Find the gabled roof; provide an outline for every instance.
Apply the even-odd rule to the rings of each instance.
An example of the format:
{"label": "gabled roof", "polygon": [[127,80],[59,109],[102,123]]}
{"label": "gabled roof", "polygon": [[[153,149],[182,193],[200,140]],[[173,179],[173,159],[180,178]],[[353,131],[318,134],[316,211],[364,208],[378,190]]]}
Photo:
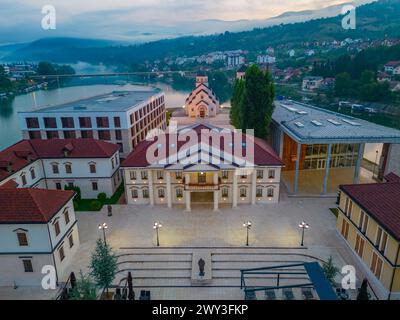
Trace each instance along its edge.
{"label": "gabled roof", "polygon": [[385,178],[387,182],[383,183],[360,184],[350,185],[343,185],[339,187],[344,192],[354,201],[379,224],[390,234],[400,242],[400,177],[392,173]]}
{"label": "gabled roof", "polygon": [[53,217],[68,201],[72,199],[75,193],[72,191],[50,190],[44,189],[11,189],[3,188],[0,192],[0,224],[29,223],[48,223]]}
{"label": "gabled roof", "polygon": [[400,65],[400,61],[390,61],[384,65],[386,66],[384,67],[395,67],[399,65]]}
{"label": "gabled roof", "polygon": [[[147,167],[155,164],[151,164],[146,160],[146,155],[149,148],[159,147],[160,151],[165,152],[166,159],[169,159],[191,148],[184,149],[181,147],[187,147],[187,141],[178,141],[176,146],[169,148],[172,143],[172,138],[169,133],[166,133],[166,147],[156,139],[153,141],[143,141],[130,153],[121,166],[124,167]],[[254,141],[254,164],[260,166],[282,166],[283,164],[279,157],[272,149],[260,142],[260,140],[250,136],[246,136]],[[182,134],[188,130],[194,130],[197,135],[197,141],[191,143],[195,150],[190,150],[190,157],[199,152],[200,147],[204,147],[204,141],[202,141],[202,129],[222,131],[224,129],[213,126],[202,124],[198,124],[179,129],[178,134]],[[240,153],[245,159],[246,146],[241,146],[241,152],[235,152],[235,146],[234,143],[231,147],[236,158],[236,153]],[[231,154],[221,152],[220,154],[224,154],[224,158],[227,159],[233,158]],[[223,141],[220,141],[220,145],[215,147],[219,147],[219,150],[224,151],[224,145]],[[245,141],[245,136],[243,133],[242,141]],[[169,154],[170,150],[174,150],[173,154]],[[233,131],[224,131],[228,132],[233,135]],[[168,167],[167,163],[164,167]],[[163,150],[160,148],[166,148]]]}
{"label": "gabled roof", "polygon": [[119,150],[119,146],[114,144],[99,140],[91,139],[51,139],[47,140],[36,139],[32,140],[23,140],[11,146],[0,152],[0,181],[8,177],[27,166],[38,159],[48,158],[108,158],[114,155]]}

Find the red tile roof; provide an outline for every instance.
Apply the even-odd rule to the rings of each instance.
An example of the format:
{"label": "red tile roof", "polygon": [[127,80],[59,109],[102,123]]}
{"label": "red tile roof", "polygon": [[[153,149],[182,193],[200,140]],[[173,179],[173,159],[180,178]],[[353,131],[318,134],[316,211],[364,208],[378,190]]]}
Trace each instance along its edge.
{"label": "red tile roof", "polygon": [[[351,185],[343,185],[339,188],[344,192],[372,217],[390,234],[396,239],[400,241],[400,177],[397,176],[397,178],[384,183],[361,184]],[[392,178],[396,175],[392,174]]]}
{"label": "red tile roof", "polygon": [[44,140],[37,139],[33,140],[23,140],[0,152],[0,181],[4,179],[28,165],[32,162],[40,158],[66,158],[65,151],[67,151],[67,158],[109,158],[119,150],[119,146],[114,144],[99,140],[91,139],[56,139]]}
{"label": "red tile roof", "polygon": [[50,190],[44,189],[11,189],[3,188],[0,193],[0,223],[5,224],[10,223],[46,223],[52,219],[52,218],[74,195],[73,191]]}
{"label": "red tile roof", "polygon": [[[255,138],[254,141],[254,161],[256,165],[271,166],[283,166],[283,163],[279,157],[267,143],[261,139]],[[156,140],[154,141],[143,141],[137,145],[137,147],[130,153],[121,166],[124,167],[145,167],[150,166],[146,158],[147,149],[152,145],[159,142]],[[221,129],[214,127],[208,126],[201,124],[190,128],[196,131],[198,137],[198,141],[201,142],[201,130],[206,129],[214,129],[212,128]],[[176,150],[180,150],[183,145],[187,146],[187,141],[178,141]],[[170,145],[169,141],[170,139],[170,135],[166,133],[166,145]],[[169,147],[166,151],[166,156],[169,157]],[[224,149],[222,141],[220,148],[222,150]],[[242,147],[243,154],[247,147]],[[180,130],[184,130],[187,128],[183,128]]]}

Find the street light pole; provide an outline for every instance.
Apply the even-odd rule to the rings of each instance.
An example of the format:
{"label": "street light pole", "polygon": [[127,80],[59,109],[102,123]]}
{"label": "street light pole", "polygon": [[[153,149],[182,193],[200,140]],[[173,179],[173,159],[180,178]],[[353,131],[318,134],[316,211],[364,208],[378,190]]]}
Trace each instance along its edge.
{"label": "street light pole", "polygon": [[302,230],[302,233],[301,246],[304,246],[304,241],[305,229],[308,229],[310,227],[309,224],[308,224],[303,221],[299,224],[299,226]]}
{"label": "street light pole", "polygon": [[162,226],[162,224],[158,222],[155,222],[153,226],[153,229],[157,230],[156,231],[156,236],[157,246],[160,246],[159,237],[159,230]]}
{"label": "street light pole", "polygon": [[245,222],[243,223],[243,227],[246,228],[246,246],[249,246],[249,229],[251,228],[252,224],[250,221]]}
{"label": "street light pole", "polygon": [[101,230],[102,230],[103,234],[103,240],[105,245],[107,245],[106,238],[106,234],[105,230],[108,229],[108,225],[105,223],[101,224],[97,227]]}

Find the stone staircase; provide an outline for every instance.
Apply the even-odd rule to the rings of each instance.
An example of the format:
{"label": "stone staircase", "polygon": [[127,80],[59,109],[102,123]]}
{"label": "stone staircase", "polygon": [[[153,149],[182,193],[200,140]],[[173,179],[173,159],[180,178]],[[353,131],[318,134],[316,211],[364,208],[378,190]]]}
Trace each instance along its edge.
{"label": "stone staircase", "polygon": [[[201,299],[202,295],[198,293],[203,292],[203,299],[211,298],[214,294],[215,298],[231,299],[243,299],[243,292],[240,288],[241,278],[240,269],[258,268],[307,262],[318,261],[318,259],[308,255],[306,248],[268,248],[224,247],[203,247],[199,248],[179,247],[172,248],[119,248],[118,253],[118,262],[119,270],[114,284],[122,282],[130,271],[132,275],[134,288],[137,293],[141,290],[151,290],[153,299]],[[193,282],[192,267],[198,261],[192,261],[192,255],[199,250],[211,252],[211,262],[212,280],[203,282]],[[270,286],[276,284],[276,275],[268,275],[255,274],[246,276],[246,285],[251,286]],[[308,282],[304,275],[287,275],[280,278],[281,286],[286,283],[295,284]],[[297,271],[302,270],[301,266]]]}

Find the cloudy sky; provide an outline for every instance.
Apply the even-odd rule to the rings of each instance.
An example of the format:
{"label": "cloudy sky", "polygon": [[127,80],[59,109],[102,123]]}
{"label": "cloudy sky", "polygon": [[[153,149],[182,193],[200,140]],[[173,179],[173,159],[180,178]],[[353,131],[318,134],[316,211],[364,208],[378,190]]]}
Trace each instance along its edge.
{"label": "cloudy sky", "polygon": [[[208,33],[212,31],[216,21],[210,22],[209,20],[222,20],[226,21],[247,20],[261,20],[276,16],[288,11],[316,10],[329,6],[349,2],[349,0],[60,0],[0,0],[0,43],[28,41],[47,36],[73,36],[122,40],[135,40],[139,35],[148,36],[155,34],[174,35],[185,34]],[[41,30],[41,22],[43,15],[41,11],[42,7],[49,4],[56,8],[57,30]],[[355,0],[356,3],[370,2],[373,0]],[[222,31],[217,28],[215,32]]]}

